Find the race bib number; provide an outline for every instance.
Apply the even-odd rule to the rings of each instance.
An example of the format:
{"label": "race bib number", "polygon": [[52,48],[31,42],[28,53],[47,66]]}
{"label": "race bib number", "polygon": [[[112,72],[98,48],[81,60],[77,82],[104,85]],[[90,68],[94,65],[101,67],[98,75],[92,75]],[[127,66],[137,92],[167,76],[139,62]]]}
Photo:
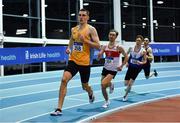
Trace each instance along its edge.
{"label": "race bib number", "polygon": [[130,63],[135,64],[137,64],[138,59],[137,61],[136,59],[132,59],[131,58]]}
{"label": "race bib number", "polygon": [[81,52],[82,50],[83,52],[83,43],[79,42],[74,42],[73,46],[73,50]]}
{"label": "race bib number", "polygon": [[111,64],[112,62],[113,64],[113,58],[111,57],[106,57],[105,59],[105,63]]}

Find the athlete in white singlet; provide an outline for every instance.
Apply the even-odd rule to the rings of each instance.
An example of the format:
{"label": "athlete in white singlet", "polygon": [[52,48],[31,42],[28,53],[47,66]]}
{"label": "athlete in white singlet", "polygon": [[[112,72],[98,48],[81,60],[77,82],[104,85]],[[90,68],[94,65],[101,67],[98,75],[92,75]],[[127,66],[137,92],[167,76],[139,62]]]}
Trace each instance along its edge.
{"label": "athlete in white singlet", "polygon": [[[123,67],[126,63],[128,58],[126,53],[123,47],[119,46],[115,41],[118,35],[118,32],[115,30],[110,30],[108,37],[109,37],[109,41],[108,45],[104,45],[98,55],[98,57],[99,59],[104,52],[106,56],[105,59],[105,63],[102,72],[101,85],[103,97],[105,98],[105,102],[103,106],[101,107],[107,108],[109,106],[110,102],[108,96],[108,92],[107,94],[106,88],[110,87],[110,93],[112,93],[114,89],[114,84],[111,82],[114,77],[116,76],[117,72],[117,71],[121,71]],[[120,56],[121,52],[125,58],[124,59],[123,63],[121,65],[119,60],[120,58]]]}
{"label": "athlete in white singlet", "polygon": [[124,97],[123,96],[123,101],[126,101],[127,99],[128,93],[129,93],[134,82],[136,78],[142,69],[143,64],[147,63],[146,62],[146,53],[143,47],[142,46],[143,40],[143,36],[139,35],[137,35],[136,38],[136,44],[133,49],[132,47],[129,52],[130,54],[128,61],[128,69],[126,73],[125,80],[125,85],[127,86]]}

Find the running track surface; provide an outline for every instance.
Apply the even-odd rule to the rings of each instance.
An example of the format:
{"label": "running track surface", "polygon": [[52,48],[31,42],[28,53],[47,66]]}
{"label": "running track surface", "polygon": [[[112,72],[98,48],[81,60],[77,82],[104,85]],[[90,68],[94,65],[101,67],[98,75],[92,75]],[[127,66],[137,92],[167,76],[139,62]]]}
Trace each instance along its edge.
{"label": "running track surface", "polygon": [[169,97],[164,99],[158,100],[151,102],[147,102],[141,105],[140,105],[129,107],[126,109],[115,111],[113,114],[112,111],[110,115],[107,114],[94,120],[91,120],[91,123],[100,123],[109,122],[128,123],[134,122],[138,123],[149,122],[158,123],[162,122],[171,123],[180,123],[180,116],[179,118],[180,112],[180,96],[177,96],[173,97]]}
{"label": "running track surface", "polygon": [[0,122],[65,122],[81,122],[88,121],[103,115],[112,113],[116,110],[138,105],[160,99],[170,97],[176,96],[180,95],[180,62],[171,62],[167,63],[156,63],[152,64],[152,70],[156,68],[160,76],[151,78],[146,80],[142,71],[139,75],[132,89],[132,93],[129,94],[128,102],[122,102],[122,97],[125,93],[124,89],[125,89],[123,82],[125,74],[127,69],[125,67],[122,72],[119,72],[113,82],[115,85],[115,89],[113,94],[109,95],[111,103],[109,108],[105,109],[101,107],[104,102],[101,91],[100,83],[102,67],[93,67],[91,71],[90,86],[91,84],[96,98],[94,104],[89,104],[88,96],[86,92],[82,90],[80,80],[79,73],[69,82],[68,87],[68,92],[64,102],[63,111],[63,115],[55,117],[48,115],[55,109],[57,105],[58,95],[58,91],[63,71],[57,71],[49,72],[18,75],[8,76],[4,77],[0,77]]}

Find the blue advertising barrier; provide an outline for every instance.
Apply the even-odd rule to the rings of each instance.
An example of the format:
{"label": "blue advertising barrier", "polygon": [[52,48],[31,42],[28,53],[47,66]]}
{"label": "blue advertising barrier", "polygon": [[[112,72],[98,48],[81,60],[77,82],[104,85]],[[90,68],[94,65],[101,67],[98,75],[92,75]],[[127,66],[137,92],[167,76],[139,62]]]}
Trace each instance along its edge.
{"label": "blue advertising barrier", "polygon": [[[60,61],[66,61],[68,60],[68,56],[65,52],[66,48],[66,46],[49,46],[45,47],[35,47],[17,48],[0,48],[0,65],[6,65],[21,64],[36,63],[41,62]],[[180,55],[180,44],[150,44],[151,48],[152,46],[154,56],[167,56],[176,55]],[[96,59],[99,51],[94,49],[93,54],[91,57],[92,59]]]}
{"label": "blue advertising barrier", "polygon": [[180,55],[180,44],[150,44],[151,47],[153,51],[154,56],[169,56],[176,55]]}
{"label": "blue advertising barrier", "polygon": [[[93,64],[93,60],[98,58],[98,54],[100,51],[100,50],[93,48],[91,49],[90,60],[90,64]],[[100,57],[103,58],[103,56]]]}
{"label": "blue advertising barrier", "polygon": [[19,64],[36,63],[41,62],[58,61],[64,61],[68,60],[68,56],[65,52],[66,48],[66,46],[49,46],[47,47],[35,47],[17,48],[1,48],[0,51],[0,65],[6,65]]}

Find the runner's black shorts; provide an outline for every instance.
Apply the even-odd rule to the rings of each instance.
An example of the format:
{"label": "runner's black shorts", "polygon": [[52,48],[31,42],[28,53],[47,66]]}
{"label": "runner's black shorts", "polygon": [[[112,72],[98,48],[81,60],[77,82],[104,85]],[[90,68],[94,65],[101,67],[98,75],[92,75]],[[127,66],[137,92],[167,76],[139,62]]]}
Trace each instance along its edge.
{"label": "runner's black shorts", "polygon": [[150,63],[148,64],[143,65],[143,68],[142,69],[144,70],[145,76],[149,76],[150,75],[150,71],[151,65]]}
{"label": "runner's black shorts", "polygon": [[100,75],[105,76],[107,76],[109,74],[114,75],[113,79],[114,79],[117,73],[117,71],[111,71],[104,68],[103,67],[102,74]]}
{"label": "runner's black shorts", "polygon": [[129,66],[125,76],[125,80],[130,80],[131,79],[135,80],[140,72],[141,72],[142,68],[143,67],[135,67]]}
{"label": "runner's black shorts", "polygon": [[90,66],[89,65],[87,66],[78,65],[73,61],[69,60],[68,63],[68,64],[65,69],[65,71],[67,71],[71,73],[72,77],[74,77],[77,73],[78,71],[80,74],[82,84],[83,83],[87,83],[89,81],[90,75]]}

